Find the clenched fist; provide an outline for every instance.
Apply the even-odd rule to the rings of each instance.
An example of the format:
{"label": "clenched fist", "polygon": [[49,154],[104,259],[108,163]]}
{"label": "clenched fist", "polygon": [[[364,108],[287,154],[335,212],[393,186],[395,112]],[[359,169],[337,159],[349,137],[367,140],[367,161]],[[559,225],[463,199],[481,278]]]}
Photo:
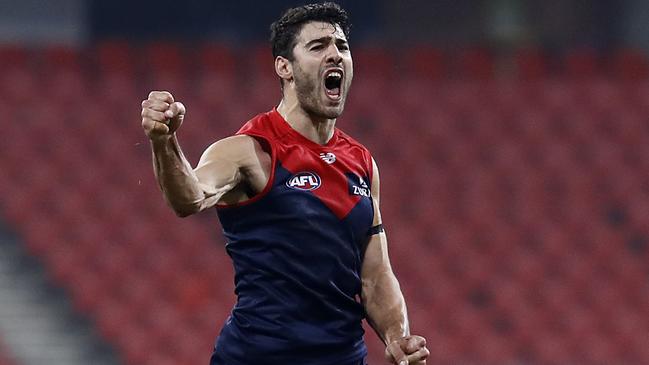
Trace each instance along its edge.
{"label": "clenched fist", "polygon": [[385,353],[385,357],[391,364],[402,365],[426,365],[426,360],[430,354],[429,350],[426,347],[426,342],[425,338],[415,335],[407,336],[391,342],[386,348]]}
{"label": "clenched fist", "polygon": [[142,126],[147,136],[152,140],[173,134],[179,128],[182,123],[186,110],[183,104],[175,101],[171,93],[164,91],[151,91],[147,99],[142,101]]}

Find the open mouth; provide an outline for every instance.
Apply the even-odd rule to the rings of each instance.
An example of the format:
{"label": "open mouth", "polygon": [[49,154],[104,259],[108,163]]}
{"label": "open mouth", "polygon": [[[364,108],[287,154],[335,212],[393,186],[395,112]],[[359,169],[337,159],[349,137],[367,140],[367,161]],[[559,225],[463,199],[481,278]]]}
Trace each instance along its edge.
{"label": "open mouth", "polygon": [[325,92],[330,99],[336,100],[340,99],[341,95],[341,89],[343,74],[342,70],[338,69],[333,69],[325,73],[324,82]]}

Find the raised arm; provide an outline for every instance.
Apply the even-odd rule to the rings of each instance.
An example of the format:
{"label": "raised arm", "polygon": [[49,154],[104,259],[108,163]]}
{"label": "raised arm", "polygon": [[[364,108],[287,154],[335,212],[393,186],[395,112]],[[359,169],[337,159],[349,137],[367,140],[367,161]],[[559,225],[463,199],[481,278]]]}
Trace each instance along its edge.
{"label": "raised arm", "polygon": [[170,93],[162,91],[150,92],[148,99],[142,102],[142,125],[151,142],[155,176],[167,202],[178,216],[184,217],[214,206],[222,196],[240,183],[242,179],[241,168],[245,161],[255,149],[255,141],[246,136],[234,136],[216,142],[205,151],[195,171],[183,154],[175,133],[182,123],[185,115],[185,108],[182,103],[176,102]]}
{"label": "raised arm", "polygon": [[410,335],[409,323],[407,315],[406,304],[398,282],[392,270],[388,254],[386,233],[383,232],[379,206],[380,194],[380,180],[377,166],[373,160],[373,175],[371,188],[374,207],[373,231],[366,250],[362,267],[362,299],[367,313],[368,321],[386,346],[385,356],[387,360],[394,364],[403,365],[424,365],[429,354],[424,337]]}

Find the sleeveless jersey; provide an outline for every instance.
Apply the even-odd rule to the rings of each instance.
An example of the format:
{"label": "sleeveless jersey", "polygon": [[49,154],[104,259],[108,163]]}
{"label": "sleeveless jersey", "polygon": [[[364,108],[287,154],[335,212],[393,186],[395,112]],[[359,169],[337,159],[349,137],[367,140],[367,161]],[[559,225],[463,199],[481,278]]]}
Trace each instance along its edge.
{"label": "sleeveless jersey", "polygon": [[257,116],[245,124],[238,133],[255,137],[272,156],[272,169],[268,183],[262,192],[246,202],[227,206],[216,206],[226,239],[226,250],[233,262],[235,273],[235,290],[237,301],[217,340],[211,364],[244,365],[285,364],[316,365],[356,365],[362,362],[367,352],[363,339],[362,320],[365,312],[360,301],[362,260],[373,218],[373,205],[371,197],[372,161],[368,150],[338,129],[326,145],[314,143],[297,132],[274,110]]}

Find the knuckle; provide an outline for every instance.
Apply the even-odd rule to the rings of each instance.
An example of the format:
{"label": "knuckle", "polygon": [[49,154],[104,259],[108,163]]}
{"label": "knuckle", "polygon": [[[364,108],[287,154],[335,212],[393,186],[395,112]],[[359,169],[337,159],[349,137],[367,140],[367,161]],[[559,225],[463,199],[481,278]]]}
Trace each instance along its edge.
{"label": "knuckle", "polygon": [[145,117],[150,118],[152,117],[151,112],[152,114],[152,110],[147,108],[142,110],[142,116]]}
{"label": "knuckle", "polygon": [[158,122],[164,120],[164,116],[159,112],[153,110],[149,110],[148,113],[148,117],[150,117],[153,121]]}
{"label": "knuckle", "polygon": [[169,106],[169,104],[163,101],[157,101],[151,105],[151,109],[152,108],[157,111],[162,111],[166,110]]}
{"label": "knuckle", "polygon": [[172,95],[169,92],[165,91],[151,91],[149,94],[149,100],[164,101],[173,99]]}
{"label": "knuckle", "polygon": [[161,99],[166,100],[168,100],[172,102],[174,101],[173,95],[170,92],[166,91],[161,91],[160,94]]}

